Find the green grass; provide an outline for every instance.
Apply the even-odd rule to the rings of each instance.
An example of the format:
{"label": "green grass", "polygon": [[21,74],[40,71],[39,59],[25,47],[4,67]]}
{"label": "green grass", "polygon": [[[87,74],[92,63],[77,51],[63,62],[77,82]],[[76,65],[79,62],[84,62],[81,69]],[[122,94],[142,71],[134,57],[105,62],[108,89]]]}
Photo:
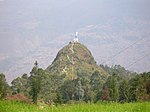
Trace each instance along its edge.
{"label": "green grass", "polygon": [[44,108],[40,108],[40,106],[35,106],[37,105],[22,103],[13,101],[0,101],[0,112],[150,112],[150,102],[136,103],[127,103],[121,104],[117,103],[101,104],[102,103],[94,104],[75,104],[56,106],[50,106],[52,107],[45,106]]}

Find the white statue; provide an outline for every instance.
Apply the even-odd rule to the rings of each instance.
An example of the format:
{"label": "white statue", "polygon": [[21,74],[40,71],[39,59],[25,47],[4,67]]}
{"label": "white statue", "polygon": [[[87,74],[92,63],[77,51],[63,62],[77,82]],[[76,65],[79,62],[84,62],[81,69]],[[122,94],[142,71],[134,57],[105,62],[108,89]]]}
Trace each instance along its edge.
{"label": "white statue", "polygon": [[78,32],[76,32],[74,40],[74,42],[79,42],[78,38],[77,35],[78,37]]}

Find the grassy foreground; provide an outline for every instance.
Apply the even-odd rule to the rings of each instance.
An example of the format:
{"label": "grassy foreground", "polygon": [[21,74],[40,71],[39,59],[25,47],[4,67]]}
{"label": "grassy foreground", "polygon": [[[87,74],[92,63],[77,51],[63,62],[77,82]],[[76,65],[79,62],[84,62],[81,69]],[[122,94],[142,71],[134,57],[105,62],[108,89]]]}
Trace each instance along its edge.
{"label": "grassy foreground", "polygon": [[22,103],[18,102],[6,101],[0,101],[0,112],[150,112],[150,102],[136,103],[129,103],[121,104],[117,103],[101,104],[102,103],[94,104],[75,104],[69,105],[55,106],[47,107],[49,106],[44,106],[44,109],[43,106],[38,106],[31,104]]}

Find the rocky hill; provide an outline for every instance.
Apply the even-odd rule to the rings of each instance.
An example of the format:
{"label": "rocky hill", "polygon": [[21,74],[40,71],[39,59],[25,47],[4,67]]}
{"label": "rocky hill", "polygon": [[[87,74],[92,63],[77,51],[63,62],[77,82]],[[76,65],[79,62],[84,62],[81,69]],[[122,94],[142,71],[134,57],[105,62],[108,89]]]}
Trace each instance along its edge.
{"label": "rocky hill", "polygon": [[95,60],[91,53],[88,49],[87,47],[82,44],[78,42],[70,42],[70,43],[61,49],[58,53],[52,64],[46,69],[49,72],[53,74],[59,74],[63,75],[64,74],[69,78],[73,79],[77,78],[78,72],[88,74],[89,76],[95,71],[99,71],[102,76],[106,78],[108,75],[102,68],[97,65]]}

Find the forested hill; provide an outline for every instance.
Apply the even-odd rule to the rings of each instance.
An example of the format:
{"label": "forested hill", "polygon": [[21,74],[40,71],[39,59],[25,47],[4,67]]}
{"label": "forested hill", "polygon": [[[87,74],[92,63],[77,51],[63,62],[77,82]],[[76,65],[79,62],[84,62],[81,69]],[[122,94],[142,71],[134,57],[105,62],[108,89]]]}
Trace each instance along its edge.
{"label": "forested hill", "polygon": [[100,67],[104,69],[107,73],[111,75],[115,73],[116,74],[117,74],[121,77],[127,79],[125,80],[129,80],[137,75],[137,73],[135,72],[130,71],[125,69],[125,68],[120,65],[115,65],[110,67],[107,65],[100,65]]}
{"label": "forested hill", "polygon": [[91,75],[94,71],[98,71],[104,78],[106,78],[108,77],[108,73],[106,71],[96,64],[96,62],[90,51],[89,51],[87,47],[82,44],[78,42],[70,42],[70,43],[61,49],[58,53],[52,64],[46,69],[49,73],[54,74],[65,74],[68,78],[72,77],[73,78],[77,78],[77,74],[80,73],[85,73],[89,76],[91,76]]}
{"label": "forested hill", "polygon": [[[108,101],[121,102],[150,101],[150,72],[138,74],[133,72],[128,71],[123,67],[116,65],[112,67],[108,67],[107,65],[102,65],[98,66],[95,61],[91,53],[87,48],[87,47],[77,42],[71,42],[61,49],[58,53],[52,64],[44,70],[38,66],[38,62],[36,61],[32,70],[29,74],[23,74],[22,76],[15,79],[11,82],[11,87],[7,83],[4,74],[0,74],[0,98],[3,99],[3,98],[11,100],[22,100],[35,103],[36,104],[39,102],[44,102],[50,104],[57,103],[55,104],[69,103],[81,101],[86,102]],[[22,99],[20,99],[20,95]]]}

